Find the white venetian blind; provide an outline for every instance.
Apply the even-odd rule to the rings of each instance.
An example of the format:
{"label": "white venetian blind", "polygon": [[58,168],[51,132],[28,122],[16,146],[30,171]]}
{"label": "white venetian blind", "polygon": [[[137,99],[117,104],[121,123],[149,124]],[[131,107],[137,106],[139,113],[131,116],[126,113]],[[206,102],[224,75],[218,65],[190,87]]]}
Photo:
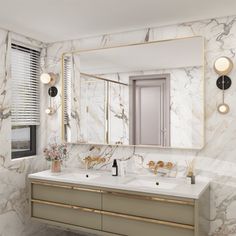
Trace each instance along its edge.
{"label": "white venetian blind", "polygon": [[12,126],[31,125],[39,125],[40,121],[40,95],[39,86],[40,80],[39,78],[40,74],[40,51],[20,45],[12,43],[11,48],[11,66],[12,88],[12,104],[11,108],[12,116]]}
{"label": "white venetian blind", "polygon": [[68,124],[69,120],[69,114],[71,110],[71,91],[72,73],[72,59],[71,57],[67,57],[65,58],[64,59],[64,124]]}

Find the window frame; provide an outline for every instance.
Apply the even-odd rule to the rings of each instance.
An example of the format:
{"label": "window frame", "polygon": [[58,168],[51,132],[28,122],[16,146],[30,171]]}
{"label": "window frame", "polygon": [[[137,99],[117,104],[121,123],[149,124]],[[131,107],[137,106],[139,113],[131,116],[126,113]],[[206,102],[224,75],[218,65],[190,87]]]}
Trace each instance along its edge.
{"label": "window frame", "polygon": [[33,126],[33,125],[28,127],[30,127],[30,150],[24,151],[22,151],[12,152],[12,148],[11,151],[11,155],[12,159],[15,159],[25,157],[32,156],[36,155],[36,127],[35,125]]}
{"label": "window frame", "polygon": [[[28,150],[21,151],[17,151],[13,152],[11,147],[11,158],[12,160],[27,157],[32,156],[36,156],[37,154],[36,148],[37,138],[36,139],[37,131],[36,133],[37,127],[39,125],[27,125],[30,129],[30,149]],[[21,43],[15,42],[13,41],[11,44],[11,50],[12,48],[12,47],[16,46],[22,49],[22,50],[24,53],[24,49],[39,52],[39,59],[38,63],[40,63],[40,55],[41,51],[33,50],[35,49],[22,45]],[[35,73],[32,64],[35,63],[30,60],[30,67],[31,73]],[[11,131],[13,127],[20,127],[24,125],[11,125]],[[30,57],[32,57],[32,54],[30,54]],[[11,144],[12,146],[12,138],[11,140]]]}

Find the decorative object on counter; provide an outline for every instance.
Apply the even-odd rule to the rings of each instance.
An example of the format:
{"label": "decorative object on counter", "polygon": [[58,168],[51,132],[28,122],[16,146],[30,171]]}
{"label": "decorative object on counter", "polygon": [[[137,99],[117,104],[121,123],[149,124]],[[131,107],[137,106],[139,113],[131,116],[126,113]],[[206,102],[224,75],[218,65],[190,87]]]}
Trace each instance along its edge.
{"label": "decorative object on counter", "polygon": [[217,59],[216,60],[214,64],[214,68],[217,74],[221,76],[217,79],[217,80],[216,84],[218,88],[222,90],[222,103],[217,106],[217,109],[220,114],[227,114],[229,111],[230,110],[229,105],[228,106],[225,102],[225,90],[229,89],[230,88],[232,83],[231,79],[226,75],[228,74],[232,71],[233,67],[233,63],[231,59],[227,57],[221,57]]}
{"label": "decorative object on counter", "polygon": [[118,176],[118,169],[117,160],[115,159],[113,160],[112,171],[112,176]]}
{"label": "decorative object on counter", "polygon": [[187,177],[186,175],[187,179],[187,183],[191,184],[195,184],[195,176],[194,171],[195,173],[194,169],[195,171],[195,159],[190,160],[192,161],[186,161],[187,169]]}
{"label": "decorative object on counter", "polygon": [[[175,167],[177,166],[175,165],[171,162],[157,161],[159,162],[149,161],[149,163],[147,164],[150,170],[156,175],[159,173],[164,176],[166,176],[170,177],[170,173],[174,168]],[[176,167],[176,172],[174,177],[175,177],[177,173],[177,169]]]}
{"label": "decorative object on counter", "polygon": [[95,166],[106,162],[106,158],[102,157],[94,157],[88,156],[84,158],[84,159],[86,170],[94,167]]}
{"label": "decorative object on counter", "polygon": [[123,177],[126,175],[127,167],[127,161],[123,160],[120,160],[119,165],[119,174],[122,178]]}
{"label": "decorative object on counter", "polygon": [[49,146],[43,150],[44,154],[46,160],[51,162],[51,172],[56,173],[61,171],[61,165],[68,157],[68,152],[67,145],[65,144],[59,144],[53,143],[55,144],[49,144]]}

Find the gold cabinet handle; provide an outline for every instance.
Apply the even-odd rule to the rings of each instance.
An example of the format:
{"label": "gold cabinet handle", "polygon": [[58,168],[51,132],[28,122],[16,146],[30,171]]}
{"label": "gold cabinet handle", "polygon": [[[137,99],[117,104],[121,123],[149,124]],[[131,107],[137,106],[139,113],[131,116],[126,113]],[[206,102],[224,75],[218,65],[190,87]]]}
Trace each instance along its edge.
{"label": "gold cabinet handle", "polygon": [[52,187],[56,187],[66,189],[72,189],[73,187],[72,186],[64,185],[60,185],[43,182],[35,181],[33,182],[31,182],[31,184],[38,185],[40,185]]}
{"label": "gold cabinet handle", "polygon": [[74,211],[75,210],[78,210],[86,212],[93,213],[101,214],[101,211],[96,209],[86,208],[77,206],[73,206]]}
{"label": "gold cabinet handle", "polygon": [[79,187],[64,185],[60,185],[49,183],[37,181],[33,181],[35,182],[31,182],[31,184],[38,185],[53,187],[61,188],[66,189],[72,189],[82,191],[90,192],[94,192],[101,193],[101,190],[91,189],[87,188]]}
{"label": "gold cabinet handle", "polygon": [[73,209],[73,206],[71,205],[59,203],[47,201],[35,199],[31,199],[31,203],[35,203],[47,205],[60,207]]}
{"label": "gold cabinet handle", "polygon": [[194,230],[194,226],[190,225],[177,223],[166,221],[159,220],[147,218],[136,216],[127,215],[123,214],[115,213],[113,212],[101,211],[101,214],[109,216],[111,216],[123,218],[131,220],[134,220],[148,223],[152,223],[156,224],[169,226],[174,227],[187,229],[192,230]]}
{"label": "gold cabinet handle", "polygon": [[71,187],[75,190],[84,191],[88,192],[92,192],[101,193],[101,190],[91,189],[80,187]]}
{"label": "gold cabinet handle", "polygon": [[89,208],[77,206],[67,204],[59,203],[48,201],[40,200],[36,199],[32,199],[31,202],[32,203],[42,204],[47,205],[60,207],[65,208],[77,210],[86,212],[95,213],[101,214],[101,210],[100,210]]}
{"label": "gold cabinet handle", "polygon": [[120,197],[124,197],[133,199],[146,200],[155,201],[171,203],[175,204],[186,205],[194,206],[194,203],[190,201],[177,200],[173,199],[169,199],[156,197],[144,196],[131,194],[121,193],[109,191],[102,191],[102,193],[116,196]]}

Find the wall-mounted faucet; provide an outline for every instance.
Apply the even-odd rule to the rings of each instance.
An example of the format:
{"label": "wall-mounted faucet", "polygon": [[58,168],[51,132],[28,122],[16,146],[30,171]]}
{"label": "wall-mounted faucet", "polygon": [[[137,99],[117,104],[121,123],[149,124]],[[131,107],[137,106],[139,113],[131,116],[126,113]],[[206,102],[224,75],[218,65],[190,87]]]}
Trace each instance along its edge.
{"label": "wall-mounted faucet", "polygon": [[91,168],[99,164],[105,163],[106,162],[106,158],[102,157],[96,157],[86,156],[88,157],[84,158],[86,170]]}
{"label": "wall-mounted faucet", "polygon": [[149,161],[149,163],[147,164],[150,170],[153,171],[153,172],[156,176],[158,172],[158,169],[162,168],[170,171],[171,170],[173,169],[174,165],[172,162],[168,162],[166,163],[162,161],[155,162],[153,161]]}

